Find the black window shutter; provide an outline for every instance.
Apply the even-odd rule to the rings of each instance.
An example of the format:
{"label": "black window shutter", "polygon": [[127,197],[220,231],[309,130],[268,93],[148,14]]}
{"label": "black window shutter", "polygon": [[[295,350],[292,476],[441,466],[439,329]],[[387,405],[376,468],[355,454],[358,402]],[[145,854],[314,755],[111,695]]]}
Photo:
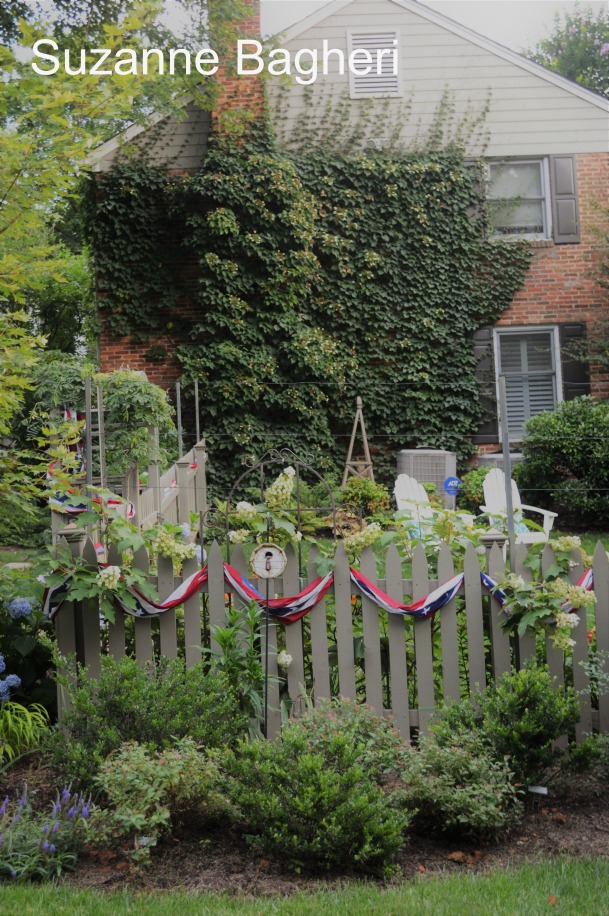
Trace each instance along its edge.
{"label": "black window shutter", "polygon": [[580,348],[586,337],[586,325],[582,323],[564,323],[559,325],[563,395],[564,400],[571,400],[578,396],[590,394],[590,384],[589,367]]}
{"label": "black window shutter", "polygon": [[553,236],[555,244],[576,243],[580,242],[579,216],[577,198],[576,163],[575,157],[571,155],[559,155],[550,157],[550,162],[553,226]]}
{"label": "black window shutter", "polygon": [[493,348],[493,328],[489,326],[478,329],[473,335],[474,351],[476,359],[476,375],[479,383],[480,399],[483,410],[483,416],[479,429],[473,438],[474,444],[491,443],[499,443],[498,412],[496,394],[495,364]]}

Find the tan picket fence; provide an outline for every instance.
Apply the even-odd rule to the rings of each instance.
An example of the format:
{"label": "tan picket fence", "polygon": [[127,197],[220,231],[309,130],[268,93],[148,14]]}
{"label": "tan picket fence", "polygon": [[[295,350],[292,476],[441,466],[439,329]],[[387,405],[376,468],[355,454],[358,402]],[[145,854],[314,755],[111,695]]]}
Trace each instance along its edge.
{"label": "tan picket fence", "polygon": [[[290,624],[269,620],[269,735],[275,734],[280,726],[280,676],[286,675],[287,691],[297,711],[306,700],[335,695],[356,699],[392,716],[401,733],[408,736],[413,728],[425,733],[435,710],[447,702],[461,699],[510,669],[536,656],[546,659],[551,671],[564,686],[567,667],[582,708],[577,740],[595,728],[609,732],[609,693],[598,696],[598,709],[592,709],[589,679],[583,665],[591,653],[585,610],[579,611],[580,623],[572,632],[577,644],[567,658],[552,646],[549,637],[510,638],[500,626],[500,609],[480,582],[480,558],[470,545],[464,559],[464,583],[457,596],[429,620],[387,614],[351,585],[348,556],[340,545],[334,556],[334,586],[301,622]],[[225,626],[228,601],[244,606],[224,580],[222,551],[215,541],[208,550],[209,579],[202,592],[185,602],[181,609],[167,611],[155,619],[127,619],[118,610],[115,623],[102,623],[95,605],[66,603],[55,618],[59,648],[65,654],[75,653],[94,678],[100,670],[100,653],[107,652],[118,659],[130,651],[143,666],[159,655],[174,657],[183,652],[188,667],[200,661],[206,644],[214,647],[213,628]],[[428,563],[422,547],[416,548],[410,565],[411,578],[404,578],[405,565],[394,546],[389,546],[377,572],[377,561],[370,547],[363,552],[360,565],[362,573],[396,600],[417,600],[454,575],[453,559],[447,546],[439,550],[436,578],[430,578]],[[609,654],[609,564],[605,550],[599,542],[594,556],[596,648]],[[317,548],[311,547],[306,570],[300,570],[294,549],[287,547],[288,562],[283,577],[270,582],[270,596],[296,594],[317,576],[316,564]],[[152,580],[162,600],[183,580],[174,575],[171,561],[159,557],[157,573]],[[506,571],[501,551],[494,545],[486,561],[489,574],[496,579]],[[242,574],[251,575],[241,546],[232,549],[231,564]],[[516,572],[527,578],[526,548],[517,547]],[[283,647],[293,659],[286,672],[277,666],[277,652]],[[580,554],[574,552],[570,579],[575,583],[583,570]],[[554,560],[551,547],[545,547],[541,567],[546,570]],[[197,569],[196,560],[186,561],[182,573],[185,578]],[[96,562],[93,543],[86,542],[83,555]],[[144,550],[135,559],[140,569],[149,570]],[[265,639],[259,639],[263,663]],[[119,557],[110,555],[109,563],[119,563]]]}

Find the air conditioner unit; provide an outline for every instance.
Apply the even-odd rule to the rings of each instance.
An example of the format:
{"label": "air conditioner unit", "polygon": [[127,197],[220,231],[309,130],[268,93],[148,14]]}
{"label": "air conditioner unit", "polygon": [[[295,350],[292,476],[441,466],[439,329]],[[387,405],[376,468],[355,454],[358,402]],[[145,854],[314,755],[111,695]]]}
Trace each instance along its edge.
{"label": "air conditioner unit", "polygon": [[456,476],[457,453],[441,450],[418,448],[420,449],[403,450],[397,453],[397,474],[405,474],[414,478],[420,483],[430,482],[435,484],[437,494],[442,500],[445,507],[451,509],[455,508],[455,497],[447,495],[444,490],[444,482],[447,478]]}

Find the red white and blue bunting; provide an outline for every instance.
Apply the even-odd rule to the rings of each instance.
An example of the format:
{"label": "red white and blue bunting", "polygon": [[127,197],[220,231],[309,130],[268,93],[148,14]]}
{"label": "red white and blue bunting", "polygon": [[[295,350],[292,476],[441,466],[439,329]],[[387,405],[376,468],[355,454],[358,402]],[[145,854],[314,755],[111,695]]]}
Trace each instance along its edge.
{"label": "red white and blue bunting", "polygon": [[[349,571],[351,582],[360,595],[369,599],[389,613],[416,618],[427,618],[432,616],[456,596],[464,582],[464,573],[459,573],[435,589],[426,597],[408,604],[397,601],[371,582],[359,571],[351,567]],[[116,595],[115,602],[124,613],[139,618],[155,617],[182,604],[199,592],[208,581],[208,567],[204,567],[187,578],[162,602],[154,602],[134,588],[129,589],[137,604],[135,609],[128,606]],[[313,609],[323,598],[332,586],[334,581],[333,572],[317,578],[296,596],[269,599],[269,612],[272,617],[289,624],[298,621]],[[265,607],[265,598],[246,577],[241,574],[229,564],[224,563],[224,582],[236,594],[245,601],[254,601]],[[45,590],[43,601],[43,611],[53,621],[63,603],[69,598],[69,576],[61,584]],[[491,577],[481,571],[481,583],[499,605],[503,606],[506,600],[505,594]],[[576,584],[589,590],[593,589],[593,571],[588,569]],[[572,606],[566,603],[562,606],[565,611],[573,611]]]}

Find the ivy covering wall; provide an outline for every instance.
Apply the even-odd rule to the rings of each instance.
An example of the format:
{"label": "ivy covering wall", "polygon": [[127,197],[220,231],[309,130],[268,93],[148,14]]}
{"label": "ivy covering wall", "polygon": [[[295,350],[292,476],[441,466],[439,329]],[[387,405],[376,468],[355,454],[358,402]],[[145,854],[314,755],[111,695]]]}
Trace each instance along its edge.
{"label": "ivy covering wall", "polygon": [[[278,150],[265,129],[243,142],[217,140],[198,175],[174,178],[148,166],[123,166],[101,177],[90,199],[88,227],[104,291],[102,318],[112,315],[112,327],[143,340],[169,324],[185,376],[200,381],[202,424],[210,447],[212,479],[221,493],[241,470],[243,458],[283,444],[316,453],[316,464],[327,469],[344,464],[357,394],[364,399],[366,421],[379,478],[394,476],[396,450],[420,446],[449,448],[465,459],[481,413],[471,337],[475,329],[500,317],[521,285],[531,258],[527,243],[488,241],[482,171],[454,151],[403,155],[372,152],[350,156],[319,150],[290,159]],[[197,279],[176,264],[198,263]],[[176,301],[188,302],[176,322]]]}

